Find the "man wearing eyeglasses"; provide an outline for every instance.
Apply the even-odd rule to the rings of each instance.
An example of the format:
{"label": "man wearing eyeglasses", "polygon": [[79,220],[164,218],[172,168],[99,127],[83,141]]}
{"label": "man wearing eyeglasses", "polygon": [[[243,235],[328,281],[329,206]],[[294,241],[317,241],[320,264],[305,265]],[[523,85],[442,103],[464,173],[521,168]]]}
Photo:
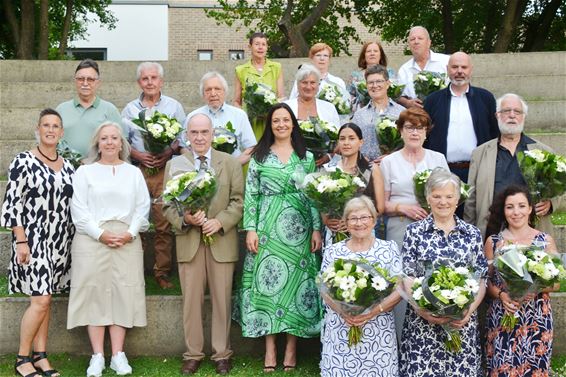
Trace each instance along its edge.
{"label": "man wearing eyeglasses", "polygon": [[[458,175],[463,182],[467,182],[471,155],[473,150],[478,146],[498,136],[499,132],[495,115],[496,102],[493,94],[485,89],[470,85],[473,67],[470,56],[463,52],[457,52],[450,56],[447,67],[450,83],[448,87],[431,94],[425,99],[424,108],[432,119],[433,127],[423,147],[444,154],[452,173]],[[458,213],[461,216],[461,209]]]}
{"label": "man wearing eyeglasses", "polygon": [[115,106],[111,103],[101,99],[96,94],[97,90],[100,85],[100,74],[98,64],[91,59],[85,59],[79,63],[75,71],[74,80],[75,86],[77,93],[77,97],[71,100],[59,104],[56,109],[62,117],[65,128],[65,133],[63,138],[69,145],[73,149],[80,153],[83,157],[87,157],[92,136],[97,127],[101,124],[107,121],[114,122],[121,125],[123,134],[127,136],[127,131],[122,123],[120,114]]}
{"label": "man wearing eyeglasses", "polygon": [[[515,94],[509,93],[497,99],[496,114],[499,129],[501,133],[499,137],[484,143],[473,151],[468,182],[475,188],[465,204],[464,217],[465,221],[476,225],[480,230],[484,238],[488,235],[498,232],[500,229],[486,231],[488,213],[494,197],[508,186],[512,184],[526,185],[517,160],[517,152],[535,149],[541,149],[551,151],[549,147],[523,134],[525,119],[529,108],[522,98]],[[546,200],[535,204],[535,211],[540,220],[537,229],[552,234],[552,226],[549,214],[560,205],[560,198]]]}

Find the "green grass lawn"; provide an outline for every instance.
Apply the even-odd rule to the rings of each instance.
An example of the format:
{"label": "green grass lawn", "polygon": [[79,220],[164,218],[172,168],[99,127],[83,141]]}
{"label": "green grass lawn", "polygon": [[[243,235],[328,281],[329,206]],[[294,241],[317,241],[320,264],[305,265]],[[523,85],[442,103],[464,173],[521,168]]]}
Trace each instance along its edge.
{"label": "green grass lawn", "polygon": [[551,215],[552,219],[552,223],[555,225],[566,225],[566,212],[558,212],[560,213],[555,213]]}

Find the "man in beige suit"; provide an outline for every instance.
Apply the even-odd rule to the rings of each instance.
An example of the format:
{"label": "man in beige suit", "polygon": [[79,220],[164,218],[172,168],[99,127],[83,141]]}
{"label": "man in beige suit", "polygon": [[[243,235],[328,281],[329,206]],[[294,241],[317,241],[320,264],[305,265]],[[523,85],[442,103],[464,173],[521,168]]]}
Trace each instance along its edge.
{"label": "man in beige suit", "polygon": [[[181,371],[184,375],[196,373],[204,356],[203,350],[204,340],[202,318],[202,309],[206,284],[208,284],[212,305],[212,343],[213,354],[211,358],[216,363],[216,372],[220,374],[228,374],[231,368],[230,358],[233,353],[230,346],[229,334],[231,319],[231,302],[232,280],[235,264],[238,258],[238,244],[237,225],[242,217],[243,201],[243,175],[240,163],[230,155],[211,149],[213,130],[211,119],[206,114],[196,114],[189,119],[187,126],[187,136],[191,146],[191,150],[166,163],[165,182],[172,177],[172,166],[186,165],[198,170],[207,167],[213,168],[217,181],[218,190],[209,208],[192,213],[186,211],[180,216],[175,206],[166,206],[164,210],[165,215],[177,231],[176,244],[178,267],[183,297],[183,317],[185,338],[187,349],[183,356],[183,365]],[[202,235],[214,235],[214,242],[209,246],[203,245]]]}
{"label": "man in beige suit", "polygon": [[[489,212],[494,196],[511,184],[526,184],[519,168],[517,160],[517,152],[534,149],[550,150],[549,147],[523,134],[524,123],[528,110],[528,106],[521,97],[515,94],[508,93],[497,99],[496,110],[496,115],[501,135],[477,147],[472,154],[468,182],[474,189],[465,204],[464,215],[464,220],[477,226],[485,238],[491,234],[486,234]],[[560,206],[560,198],[550,199],[535,204],[535,211],[540,220],[537,229],[552,234],[552,226],[549,215]],[[491,229],[491,233],[499,231]]]}

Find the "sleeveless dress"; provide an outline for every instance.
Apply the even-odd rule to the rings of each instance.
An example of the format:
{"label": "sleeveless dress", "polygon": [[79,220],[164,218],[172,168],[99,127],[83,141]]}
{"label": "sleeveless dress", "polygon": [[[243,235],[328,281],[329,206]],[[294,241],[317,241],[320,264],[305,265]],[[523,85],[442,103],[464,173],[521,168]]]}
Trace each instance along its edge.
{"label": "sleeveless dress", "polygon": [[[502,331],[501,326],[501,320],[505,312],[502,303],[499,299],[492,299],[487,314],[487,345],[486,349],[488,376],[493,377],[516,376],[549,376],[553,336],[553,321],[549,293],[539,293],[533,300],[523,303],[518,311],[518,323],[511,332]],[[538,233],[533,240],[533,244],[546,241],[547,233]],[[503,239],[502,234],[490,236],[494,246]],[[491,279],[494,285],[501,287],[503,283],[495,273]]]}

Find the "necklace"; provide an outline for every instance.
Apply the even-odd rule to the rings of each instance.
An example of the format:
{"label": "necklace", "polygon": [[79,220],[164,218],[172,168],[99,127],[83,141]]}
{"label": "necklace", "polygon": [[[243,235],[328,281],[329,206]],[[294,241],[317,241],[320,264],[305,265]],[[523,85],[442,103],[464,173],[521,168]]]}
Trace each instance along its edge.
{"label": "necklace", "polygon": [[49,161],[52,162],[56,162],[58,159],[59,158],[58,151],[56,151],[56,157],[53,159],[52,159],[43,153],[39,147],[38,145],[37,148],[37,149],[40,154]]}

